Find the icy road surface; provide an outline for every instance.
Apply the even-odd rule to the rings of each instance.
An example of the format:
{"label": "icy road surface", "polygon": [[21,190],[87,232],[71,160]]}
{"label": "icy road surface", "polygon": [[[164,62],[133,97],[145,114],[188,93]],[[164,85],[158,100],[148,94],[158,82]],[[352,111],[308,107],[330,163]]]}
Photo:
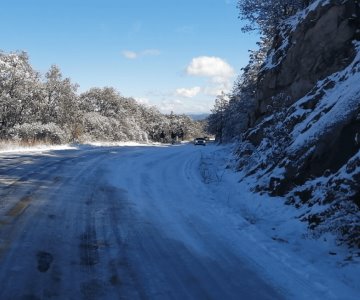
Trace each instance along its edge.
{"label": "icy road surface", "polygon": [[[314,299],[337,298],[327,288],[295,272],[275,256],[253,235],[240,234],[251,223],[222,205],[230,195],[215,192],[214,185],[221,181],[221,173],[211,174],[203,158],[216,150],[215,146],[197,147],[188,145],[165,147],[92,147],[76,150],[52,151],[41,153],[0,153],[0,299],[283,299],[287,298]],[[299,288],[299,292],[291,291],[293,285]],[[261,264],[273,259],[274,263]]]}

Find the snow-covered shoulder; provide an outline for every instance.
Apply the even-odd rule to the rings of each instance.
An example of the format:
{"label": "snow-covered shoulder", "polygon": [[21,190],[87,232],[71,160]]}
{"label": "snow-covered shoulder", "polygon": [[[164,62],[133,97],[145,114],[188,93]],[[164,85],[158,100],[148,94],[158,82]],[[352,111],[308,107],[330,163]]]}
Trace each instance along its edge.
{"label": "snow-covered shoulder", "polygon": [[158,146],[156,147],[168,146],[168,144],[164,144],[156,142],[152,142],[144,143],[132,141],[122,142],[107,142],[93,141],[90,141],[79,144],[79,143],[70,144],[54,145],[41,144],[29,146],[20,145],[12,142],[4,142],[0,143],[0,154],[12,153],[43,152],[61,150],[85,150],[89,148],[100,147],[139,147]]}
{"label": "snow-covered shoulder", "polygon": [[8,144],[2,143],[0,149],[0,154],[13,153],[41,152],[59,150],[74,150],[79,148],[75,145],[68,144],[60,145],[45,145],[47,144],[32,146],[24,146],[12,144]]}
{"label": "snow-covered shoulder", "polygon": [[199,170],[206,174],[207,184],[214,194],[213,207],[217,207],[219,212],[224,213],[224,209],[237,220],[238,238],[241,242],[238,246],[238,251],[246,252],[256,266],[267,274],[269,279],[285,289],[291,299],[357,299],[360,292],[358,281],[360,274],[360,257],[349,260],[349,253],[346,245],[338,245],[335,236],[330,233],[323,235],[318,240],[310,233],[306,223],[300,221],[300,216],[306,213],[307,208],[303,207],[298,209],[291,205],[285,205],[284,198],[257,194],[250,190],[255,183],[246,179],[239,182],[240,175],[233,170],[231,162],[231,148],[220,148],[214,151],[209,150],[202,158],[202,166],[206,168],[206,172]]}

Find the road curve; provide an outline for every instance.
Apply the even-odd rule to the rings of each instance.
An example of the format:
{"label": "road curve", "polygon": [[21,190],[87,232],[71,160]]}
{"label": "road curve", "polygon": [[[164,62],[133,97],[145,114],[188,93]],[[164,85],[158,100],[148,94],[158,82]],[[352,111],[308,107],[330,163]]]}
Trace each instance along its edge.
{"label": "road curve", "polygon": [[36,155],[26,154],[1,154],[0,162],[0,299],[283,299],[281,291],[271,286],[242,254],[236,251],[240,242],[236,240],[236,230],[227,215],[212,207],[211,203],[216,200],[200,173],[199,168],[204,151],[211,151],[211,146],[207,148],[182,145],[166,147],[103,147],[78,150],[54,151]]}

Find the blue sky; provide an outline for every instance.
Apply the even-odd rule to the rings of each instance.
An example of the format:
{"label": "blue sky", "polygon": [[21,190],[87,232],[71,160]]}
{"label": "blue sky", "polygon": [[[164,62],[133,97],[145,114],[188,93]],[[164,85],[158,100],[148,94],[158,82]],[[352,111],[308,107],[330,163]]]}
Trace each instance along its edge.
{"label": "blue sky", "polygon": [[242,34],[235,0],[86,0],[2,0],[0,14],[0,38],[1,42],[0,49],[6,52],[24,50],[28,52],[33,67],[42,73],[46,72],[52,64],[58,65],[64,75],[80,85],[79,93],[93,87],[113,86],[124,96],[133,97],[142,102],[158,106],[162,112],[191,113],[209,112],[217,94],[222,90],[227,91],[248,61],[248,50],[256,48],[257,34]]}

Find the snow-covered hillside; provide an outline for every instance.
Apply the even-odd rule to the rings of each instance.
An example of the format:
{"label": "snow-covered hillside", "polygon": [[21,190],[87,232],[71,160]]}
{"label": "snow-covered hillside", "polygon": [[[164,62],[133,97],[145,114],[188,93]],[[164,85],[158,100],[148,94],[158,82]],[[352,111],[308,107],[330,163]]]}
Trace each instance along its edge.
{"label": "snow-covered hillside", "polygon": [[[256,91],[246,99],[253,104],[254,108],[247,111],[248,127],[244,132],[235,152],[238,157],[237,167],[243,180],[251,182],[252,191],[285,197],[286,204],[292,204],[299,208],[306,208],[299,218],[307,224],[313,235],[321,236],[327,232],[335,233],[339,242],[345,241],[356,249],[360,248],[360,67],[360,3],[354,0],[342,1],[317,0],[282,22],[277,28],[277,34],[273,37],[272,44],[262,65],[259,69],[251,86]],[[229,116],[235,116],[238,112],[230,112],[242,95],[234,97],[227,108]],[[358,250],[353,250],[353,255],[359,255]],[[222,131],[230,130],[225,127]]]}

